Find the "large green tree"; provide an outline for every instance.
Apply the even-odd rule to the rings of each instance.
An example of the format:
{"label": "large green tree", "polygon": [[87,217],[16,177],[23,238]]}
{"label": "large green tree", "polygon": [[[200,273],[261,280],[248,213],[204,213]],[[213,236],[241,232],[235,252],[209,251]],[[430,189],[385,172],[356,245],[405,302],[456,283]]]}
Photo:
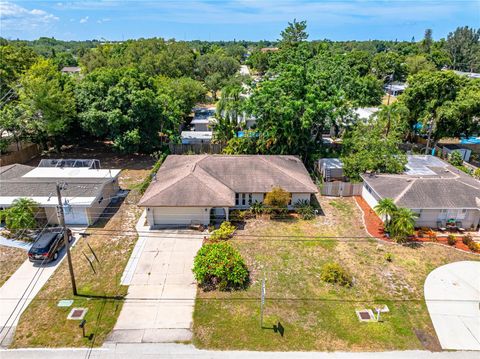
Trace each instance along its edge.
{"label": "large green tree", "polygon": [[465,71],[480,71],[480,29],[477,29],[466,27],[459,27],[453,32],[449,33],[447,38],[446,47],[450,54],[453,60],[452,65],[454,69]]}
{"label": "large green tree", "polygon": [[84,130],[97,138],[112,140],[115,147],[122,152],[151,152],[160,145],[160,140],[164,134],[172,136],[177,134],[182,116],[178,105],[167,93],[157,93],[152,79],[134,69],[112,69],[107,68],[96,70],[86,76],[77,89],[77,96],[79,104],[79,119]]}

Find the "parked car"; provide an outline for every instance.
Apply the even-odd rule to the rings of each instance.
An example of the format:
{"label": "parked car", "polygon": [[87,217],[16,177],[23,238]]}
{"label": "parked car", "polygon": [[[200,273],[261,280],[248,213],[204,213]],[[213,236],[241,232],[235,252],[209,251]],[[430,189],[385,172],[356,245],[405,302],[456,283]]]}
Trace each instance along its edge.
{"label": "parked car", "polygon": [[[30,262],[39,263],[48,263],[57,260],[59,255],[59,252],[65,247],[64,232],[63,228],[57,227],[59,228],[50,228],[43,231],[38,235],[34,243],[30,249],[28,253],[28,257]],[[70,242],[73,240],[73,236],[71,230],[67,228],[68,242]]]}

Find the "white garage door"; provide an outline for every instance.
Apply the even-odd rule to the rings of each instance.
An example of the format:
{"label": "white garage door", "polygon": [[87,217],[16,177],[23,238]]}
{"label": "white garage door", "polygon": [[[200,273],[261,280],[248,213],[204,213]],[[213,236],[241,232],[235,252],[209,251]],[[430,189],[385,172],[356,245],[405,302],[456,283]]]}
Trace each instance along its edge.
{"label": "white garage door", "polygon": [[83,207],[71,207],[69,208],[65,208],[64,211],[65,219],[65,223],[68,225],[88,225],[88,220],[86,212],[86,209]]}
{"label": "white garage door", "polygon": [[200,207],[159,207],[157,208],[152,208],[153,212],[153,217],[154,225],[189,225],[192,223],[200,223],[206,225],[208,225],[210,221],[210,208]]}

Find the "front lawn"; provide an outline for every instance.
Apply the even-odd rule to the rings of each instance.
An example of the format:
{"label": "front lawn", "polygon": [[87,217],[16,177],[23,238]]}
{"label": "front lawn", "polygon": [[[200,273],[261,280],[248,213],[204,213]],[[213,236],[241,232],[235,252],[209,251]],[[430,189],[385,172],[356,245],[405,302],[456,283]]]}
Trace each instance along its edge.
{"label": "front lawn", "polygon": [[[80,239],[71,251],[79,295],[73,298],[67,262],[65,259],[23,314],[17,327],[12,347],[76,347],[101,345],[114,326],[123,304],[122,298],[127,294],[127,287],[120,285],[120,279],[137,239],[133,232],[141,211],[136,205],[139,197],[138,191],[132,190],[121,204],[117,211],[113,213],[120,204],[114,204],[103,213],[114,214],[99,220],[92,229],[86,230],[92,235]],[[149,169],[127,169],[121,172],[119,182],[121,187],[131,189],[137,187],[149,172]],[[66,319],[68,314],[73,307],[88,307],[86,330],[87,335],[94,334],[93,339],[83,338],[82,331],[79,327],[79,321]],[[93,258],[87,243],[93,248],[100,263],[94,262],[95,272],[94,274],[85,256]],[[69,309],[56,306],[60,299],[73,299],[74,303]],[[102,229],[106,229],[103,233],[96,232]]]}
{"label": "front lawn", "polygon": [[[252,284],[246,291],[226,292],[199,290],[194,310],[194,344],[201,348],[251,350],[306,350],[329,351],[337,350],[358,351],[422,349],[439,350],[438,342],[423,299],[423,284],[428,273],[437,267],[450,262],[465,260],[478,260],[478,256],[460,252],[446,247],[427,245],[414,248],[396,245],[368,238],[363,228],[360,211],[352,198],[335,199],[319,198],[325,215],[311,221],[293,219],[282,221],[265,220],[249,220],[243,230],[238,230],[231,242],[242,254],[250,271]],[[353,288],[345,288],[325,283],[320,280],[320,271],[323,264],[336,261],[354,277]],[[388,305],[390,313],[382,314],[382,322],[359,323],[354,309],[373,308],[384,304]],[[266,300],[264,328],[260,328],[260,281],[265,274],[266,280]],[[279,322],[285,329],[283,338],[270,328]],[[344,237],[333,239],[320,237]],[[390,255],[393,261],[386,261]]]}
{"label": "front lawn", "polygon": [[10,247],[0,246],[0,287],[10,278],[25,260],[27,260],[27,251],[17,248]]}

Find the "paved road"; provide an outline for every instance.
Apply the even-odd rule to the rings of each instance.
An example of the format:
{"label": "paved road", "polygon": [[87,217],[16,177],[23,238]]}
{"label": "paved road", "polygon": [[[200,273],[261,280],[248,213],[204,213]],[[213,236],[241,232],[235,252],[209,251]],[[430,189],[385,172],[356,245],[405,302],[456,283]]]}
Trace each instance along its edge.
{"label": "paved road", "polygon": [[[191,339],[191,327],[196,288],[192,271],[194,256],[201,246],[203,237],[202,233],[185,230],[153,230],[145,237],[140,237],[132,255],[132,259],[127,266],[127,270],[122,279],[123,282],[129,282],[129,288],[125,303],[115,326],[107,341],[117,343],[166,342],[185,341]],[[149,230],[143,227],[142,232]]]}
{"label": "paved road", "polygon": [[161,343],[157,344],[125,344],[109,345],[91,350],[85,349],[24,349],[0,351],[0,358],[5,359],[81,359],[134,359],[138,358],[187,359],[226,359],[304,359],[419,359],[478,359],[478,352],[439,352],[435,353],[423,351],[388,352],[372,353],[356,353],[334,352],[323,353],[309,352],[259,352],[237,351],[211,351],[199,350],[190,345]]}
{"label": "paved road", "polygon": [[468,261],[462,261],[448,264],[436,269],[429,274],[425,282],[425,298],[428,310],[441,345],[443,349],[464,350],[480,350],[480,262]]}
{"label": "paved road", "polygon": [[[21,315],[51,276],[63,260],[65,256],[65,249],[63,249],[58,260],[42,266],[40,265],[31,263],[27,259],[7,281],[0,289],[0,297],[1,301],[0,310],[0,346],[8,346],[12,340],[17,325]],[[24,257],[27,258],[26,252]]]}

